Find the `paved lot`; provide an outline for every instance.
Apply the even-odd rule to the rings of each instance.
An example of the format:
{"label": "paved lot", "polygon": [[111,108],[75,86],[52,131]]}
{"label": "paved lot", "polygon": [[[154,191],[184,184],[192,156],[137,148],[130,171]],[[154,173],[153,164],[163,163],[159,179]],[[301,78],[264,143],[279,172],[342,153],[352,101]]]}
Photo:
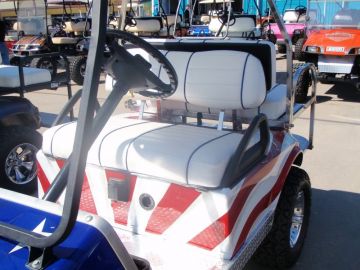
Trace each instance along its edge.
{"label": "paved lot", "polygon": [[[301,258],[293,269],[327,269],[331,270],[340,269],[351,269],[356,270],[360,269],[360,141],[360,93],[351,86],[345,84],[331,85],[318,84],[318,104],[316,110],[316,116],[314,150],[306,152],[303,167],[308,173],[312,181],[313,195],[312,215],[308,235]],[[41,91],[27,94],[28,98],[39,107],[45,122],[50,123],[66,101],[66,93],[64,89],[56,91]],[[308,114],[304,113],[295,123],[294,133],[306,135],[308,131]],[[250,262],[246,269],[257,270],[263,269]],[[284,70],[285,61],[279,57],[278,66]],[[106,95],[102,85],[99,95],[101,101]],[[118,109],[123,110],[123,104]],[[74,90],[79,88],[74,86]]]}

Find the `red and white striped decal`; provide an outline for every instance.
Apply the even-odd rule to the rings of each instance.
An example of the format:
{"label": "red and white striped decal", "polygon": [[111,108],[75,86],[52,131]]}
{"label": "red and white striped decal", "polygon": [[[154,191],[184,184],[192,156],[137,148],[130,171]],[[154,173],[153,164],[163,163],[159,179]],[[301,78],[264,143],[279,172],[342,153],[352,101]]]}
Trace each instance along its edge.
{"label": "red and white striped decal", "polygon": [[[83,183],[81,197],[80,202],[80,206],[79,206],[81,210],[86,211],[93,214],[97,215],[97,212],[96,207],[90,187],[89,182],[85,171],[84,177],[84,181]],[[60,170],[65,164],[66,160],[60,159],[56,159],[56,161]]]}
{"label": "red and white striped decal", "polygon": [[107,181],[114,180],[121,181],[130,180],[130,190],[129,199],[127,202],[117,201],[113,201],[111,202],[111,206],[113,210],[115,224],[116,223],[124,225],[127,225],[128,214],[133,195],[136,183],[136,176],[131,175],[122,173],[120,172],[109,170],[105,170]]}
{"label": "red and white striped decal", "polygon": [[198,197],[201,194],[198,191],[185,187],[173,184],[171,184],[163,197],[153,212],[147,224],[146,231],[158,234],[161,234],[169,228],[185,211]]}
{"label": "red and white striped decal", "polygon": [[[127,227],[137,233],[149,232],[153,234],[166,235],[166,238],[172,238],[214,252],[220,251],[229,259],[239,251],[258,219],[279,196],[284,182],[293,162],[300,150],[297,146],[293,147],[284,142],[284,134],[280,132],[274,135],[273,146],[266,160],[253,169],[248,176],[231,189],[201,192],[195,189],[152,179],[134,176],[121,172],[88,165],[89,181],[86,173],[82,191],[80,208],[94,214],[102,215],[110,221]],[[109,180],[122,181],[130,181],[130,191],[128,201],[112,201],[108,199],[107,187]],[[42,167],[47,165],[40,160],[38,176],[43,190],[47,189],[54,177],[49,175]],[[156,206],[151,210],[144,210],[139,203],[139,197],[146,192],[153,197]],[[59,170],[64,164],[64,160],[56,160]],[[99,212],[95,204],[99,204]]]}
{"label": "red and white striped decal", "polygon": [[212,250],[228,237],[231,233],[242,210],[251,192],[258,182],[262,180],[271,170],[279,158],[272,158],[264,167],[259,170],[254,170],[256,173],[245,179],[244,183],[241,188],[228,212],[226,213],[200,233],[190,240],[189,243],[195,245],[202,247],[209,250]]}

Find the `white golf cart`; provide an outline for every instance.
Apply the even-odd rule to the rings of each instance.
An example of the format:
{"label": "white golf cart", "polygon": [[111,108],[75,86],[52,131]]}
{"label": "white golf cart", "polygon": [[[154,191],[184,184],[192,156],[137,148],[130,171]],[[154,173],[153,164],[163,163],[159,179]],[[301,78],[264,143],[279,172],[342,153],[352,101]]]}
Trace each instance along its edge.
{"label": "white golf cart", "polygon": [[[94,1],[92,45],[87,64],[86,76],[78,121],[53,127],[45,132],[42,149],[37,156],[40,165],[38,179],[44,195],[42,200],[33,200],[0,190],[0,195],[3,205],[17,201],[20,206],[1,220],[13,220],[12,224],[0,222],[0,248],[7,239],[30,247],[29,252],[15,258],[16,249],[11,251],[11,259],[36,269],[53,269],[70,265],[79,269],[191,269],[241,269],[254,253],[260,263],[277,267],[289,267],[295,262],[301,251],[309,221],[311,190],[308,174],[300,167],[305,149],[312,148],[316,86],[313,66],[307,65],[302,67],[310,70],[313,80],[312,96],[306,104],[294,104],[292,61],[289,52],[287,85],[275,84],[275,44],[265,41],[223,40],[219,39],[151,40],[151,44],[129,33],[113,30],[106,32],[112,54],[104,66],[109,75],[108,82],[112,89],[104,104],[97,109],[96,99],[105,38],[107,1]],[[139,115],[110,115],[120,100],[130,89],[144,97]],[[294,119],[310,105],[311,111],[309,139],[290,133]],[[39,223],[37,227],[24,223],[25,216],[18,217],[19,212],[28,210]],[[158,106],[155,113],[147,114],[145,108],[148,98],[155,98]],[[275,4],[270,0],[270,6],[290,47],[291,42],[276,12]]]}

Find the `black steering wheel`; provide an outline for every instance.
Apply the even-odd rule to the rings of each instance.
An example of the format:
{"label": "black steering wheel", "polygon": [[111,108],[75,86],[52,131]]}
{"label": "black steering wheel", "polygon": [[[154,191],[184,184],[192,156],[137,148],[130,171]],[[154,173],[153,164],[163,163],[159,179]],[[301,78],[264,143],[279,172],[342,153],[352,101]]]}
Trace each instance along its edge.
{"label": "black steering wheel", "polygon": [[[107,44],[112,56],[110,57],[105,65],[105,69],[109,75],[113,77],[116,81],[120,81],[125,84],[128,89],[147,97],[162,98],[166,98],[174,93],[178,84],[178,79],[175,70],[169,61],[160,51],[144,40],[130,33],[118,30],[107,30]],[[132,55],[123,46],[119,45],[119,41],[126,46],[127,42],[137,47],[142,49],[148,53],[160,64],[162,69],[164,69],[169,79],[170,83],[166,84],[150,70],[151,64],[149,63],[139,55]]]}
{"label": "black steering wheel", "polygon": [[[229,11],[227,10],[221,10],[217,12],[217,17],[221,24],[225,26],[226,25],[231,26],[235,24],[236,20],[236,19],[233,13],[231,11],[230,14],[230,19],[229,16]],[[229,23],[228,21],[229,18]]]}
{"label": "black steering wheel", "polygon": [[306,9],[308,9],[306,7],[302,5],[297,5],[299,6],[295,7],[295,11],[299,13],[299,15],[301,15],[305,13],[306,13]]}

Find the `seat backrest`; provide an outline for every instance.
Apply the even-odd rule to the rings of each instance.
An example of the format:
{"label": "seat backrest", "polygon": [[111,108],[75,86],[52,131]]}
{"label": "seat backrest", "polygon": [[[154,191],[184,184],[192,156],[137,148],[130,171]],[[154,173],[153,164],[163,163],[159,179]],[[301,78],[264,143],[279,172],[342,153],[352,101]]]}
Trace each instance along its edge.
{"label": "seat backrest", "polygon": [[90,25],[84,21],[75,22],[71,21],[66,21],[65,23],[65,27],[64,31],[69,33],[72,32],[81,32],[88,31],[90,27]]}
{"label": "seat backrest", "polygon": [[250,40],[239,39],[227,40],[164,40],[149,39],[148,41],[155,47],[160,50],[167,51],[173,51],[194,52],[209,51],[224,50],[239,51],[251,54],[260,61],[264,72],[266,84],[266,91],[270,90],[276,83],[276,52],[274,44],[268,41]]}
{"label": "seat backrest", "polygon": [[298,22],[299,17],[300,13],[295,10],[286,10],[284,13],[283,17],[283,21],[286,23],[294,23]]}
{"label": "seat backrest", "polygon": [[150,17],[148,18],[135,18],[136,22],[136,25],[133,26],[127,25],[125,28],[126,31],[134,33],[139,33],[143,32],[152,33],[156,33],[160,31],[162,27],[162,21],[155,17],[154,18]]}
{"label": "seat backrest", "polygon": [[167,19],[167,24],[170,26],[171,25],[175,25],[175,23],[179,23],[181,22],[181,18],[180,16],[172,15],[167,15],[165,21],[165,18],[163,18],[163,24],[166,25],[166,22]]}
{"label": "seat backrest", "polygon": [[[264,72],[260,61],[251,54],[244,52],[228,50],[218,50],[216,51],[184,52],[178,51],[169,51],[166,55],[177,71],[179,83],[176,92],[167,99],[170,100],[180,101],[194,106],[215,108],[223,110],[241,109],[245,110],[259,107],[265,98],[266,92],[266,86]],[[169,80],[162,69],[159,76],[164,81]]]}
{"label": "seat backrest", "polygon": [[[230,24],[228,28],[228,36],[233,37],[242,37],[244,33],[248,33],[254,31],[256,27],[256,19],[251,15],[237,15],[234,19],[234,21],[230,21]],[[212,17],[210,22],[209,25],[209,30],[214,33],[217,33],[220,28],[222,24],[217,17]],[[226,33],[226,24],[222,29],[222,33]]]}

